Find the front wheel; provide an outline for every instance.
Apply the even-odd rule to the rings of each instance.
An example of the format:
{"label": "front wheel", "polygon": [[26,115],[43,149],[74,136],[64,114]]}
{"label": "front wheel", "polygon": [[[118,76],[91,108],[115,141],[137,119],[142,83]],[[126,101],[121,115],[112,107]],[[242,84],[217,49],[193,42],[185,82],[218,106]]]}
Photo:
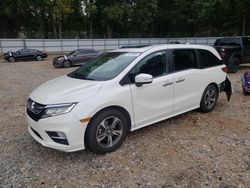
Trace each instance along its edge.
{"label": "front wheel", "polygon": [[63,66],[66,68],[68,68],[72,66],[71,62],[67,60],[66,59],[63,63]]}
{"label": "front wheel", "polygon": [[9,62],[15,62],[15,58],[12,56],[10,57],[9,58]]}
{"label": "front wheel", "polygon": [[125,117],[119,110],[113,109],[107,109],[109,110],[102,111],[95,116],[93,120],[92,119],[88,126],[85,135],[85,140],[87,148],[97,153],[105,153],[113,151],[119,147],[121,145],[127,134],[128,126],[128,121]]}
{"label": "front wheel", "polygon": [[202,97],[200,104],[200,111],[207,113],[207,112],[211,112],[214,108],[216,105],[219,93],[218,94],[218,89],[213,85],[209,85],[205,90]]}

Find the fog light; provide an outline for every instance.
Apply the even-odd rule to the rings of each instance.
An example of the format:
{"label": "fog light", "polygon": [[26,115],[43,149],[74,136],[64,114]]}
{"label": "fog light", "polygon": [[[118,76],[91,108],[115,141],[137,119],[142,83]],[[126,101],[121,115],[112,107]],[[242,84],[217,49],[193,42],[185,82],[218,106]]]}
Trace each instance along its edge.
{"label": "fog light", "polygon": [[47,131],[46,132],[53,141],[57,143],[65,145],[69,145],[67,138],[65,133],[61,132]]}
{"label": "fog light", "polygon": [[58,136],[59,137],[63,139],[67,139],[66,135],[64,134],[66,133],[61,132],[57,132]]}

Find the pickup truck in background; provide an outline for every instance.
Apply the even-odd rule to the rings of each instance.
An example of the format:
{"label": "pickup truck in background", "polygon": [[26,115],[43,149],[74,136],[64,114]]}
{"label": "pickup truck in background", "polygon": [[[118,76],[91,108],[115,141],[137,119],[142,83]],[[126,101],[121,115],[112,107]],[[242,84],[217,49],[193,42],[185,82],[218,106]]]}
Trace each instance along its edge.
{"label": "pickup truck in background", "polygon": [[246,63],[250,63],[250,37],[231,37],[227,38],[219,38],[215,41],[214,46],[219,53],[222,58],[224,63],[228,68],[228,72],[232,73],[236,73],[239,70],[240,64]]}

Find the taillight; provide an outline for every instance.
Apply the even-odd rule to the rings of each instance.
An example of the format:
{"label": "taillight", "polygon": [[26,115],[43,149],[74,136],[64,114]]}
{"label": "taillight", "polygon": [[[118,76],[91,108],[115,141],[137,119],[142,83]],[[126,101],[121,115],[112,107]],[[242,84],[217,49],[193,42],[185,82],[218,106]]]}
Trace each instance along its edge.
{"label": "taillight", "polygon": [[223,67],[222,70],[223,72],[228,73],[228,68],[227,67]]}

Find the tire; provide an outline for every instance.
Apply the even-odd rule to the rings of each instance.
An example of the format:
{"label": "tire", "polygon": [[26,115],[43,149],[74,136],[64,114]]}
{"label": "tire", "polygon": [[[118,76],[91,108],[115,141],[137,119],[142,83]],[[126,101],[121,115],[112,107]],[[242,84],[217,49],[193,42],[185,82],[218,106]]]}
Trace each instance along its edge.
{"label": "tire", "polygon": [[72,63],[68,60],[67,60],[63,62],[63,67],[68,68],[72,66]]}
{"label": "tire", "polygon": [[235,58],[233,58],[229,61],[228,68],[228,72],[231,73],[236,73],[239,69],[240,63],[239,59]]}
{"label": "tire", "polygon": [[36,55],[36,60],[38,61],[42,61],[42,56],[38,55],[37,57]]}
{"label": "tire", "polygon": [[15,57],[11,56],[10,58],[9,56],[9,60],[8,58],[9,62],[15,62]]}
{"label": "tire", "polygon": [[247,92],[243,86],[242,89],[243,95],[247,95]]}
{"label": "tire", "polygon": [[116,150],[122,143],[126,136],[128,131],[128,121],[124,115],[121,111],[114,109],[107,109],[96,114],[87,127],[85,135],[85,141],[87,148],[96,153],[100,153],[102,154]]}
{"label": "tire", "polygon": [[215,108],[218,98],[219,95],[218,90],[215,85],[209,85],[205,90],[202,97],[200,104],[200,111],[206,113],[210,112]]}

